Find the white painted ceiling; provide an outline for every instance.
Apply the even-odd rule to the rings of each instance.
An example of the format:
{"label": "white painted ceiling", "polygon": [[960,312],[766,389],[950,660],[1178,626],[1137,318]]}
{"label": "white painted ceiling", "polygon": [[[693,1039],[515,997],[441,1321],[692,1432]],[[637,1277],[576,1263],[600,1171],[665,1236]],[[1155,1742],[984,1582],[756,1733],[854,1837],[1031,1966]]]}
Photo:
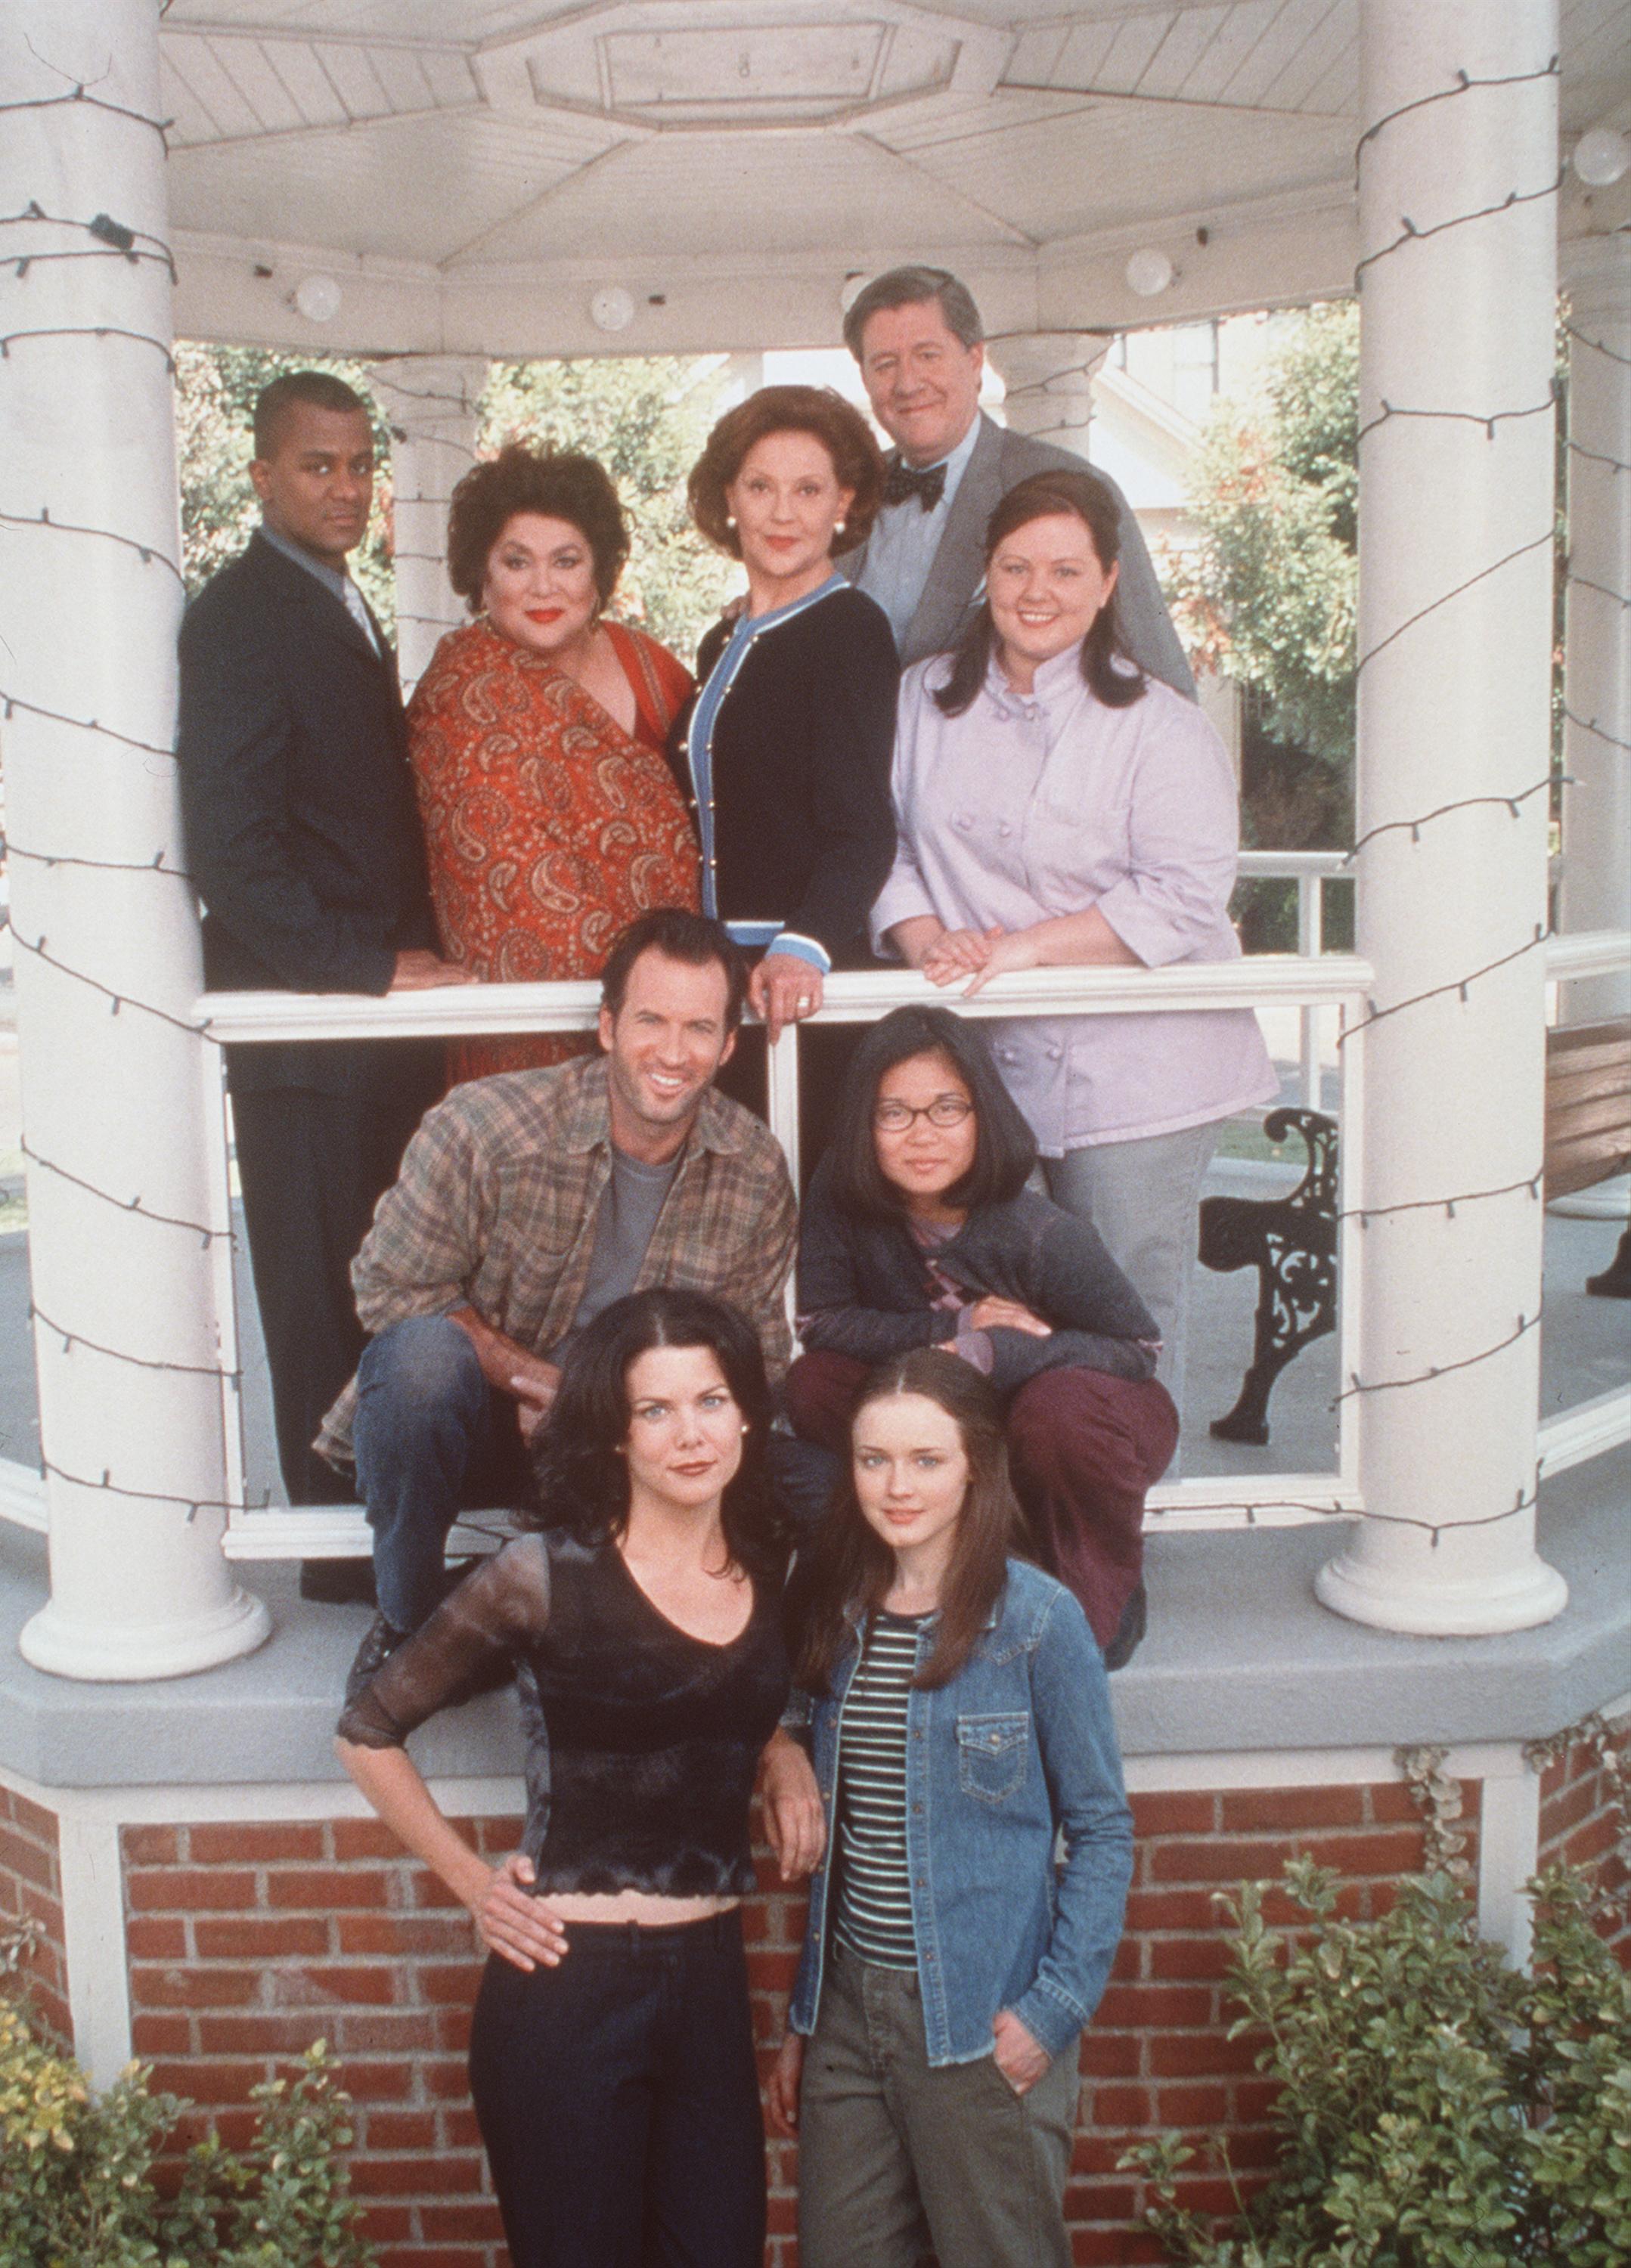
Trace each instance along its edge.
{"label": "white painted ceiling", "polygon": [[[963,0],[941,8],[895,0],[173,0],[162,26],[163,98],[170,116],[172,215],[181,247],[218,273],[236,253],[284,273],[326,261],[336,273],[447,293],[505,283],[544,292],[591,275],[631,282],[653,309],[698,277],[799,269],[841,276],[917,255],[1015,271],[1101,252],[1163,230],[1350,205],[1357,87],[1358,0]],[[1561,0],[1564,132],[1631,116],[1631,0]],[[244,327],[236,302],[222,329]]]}

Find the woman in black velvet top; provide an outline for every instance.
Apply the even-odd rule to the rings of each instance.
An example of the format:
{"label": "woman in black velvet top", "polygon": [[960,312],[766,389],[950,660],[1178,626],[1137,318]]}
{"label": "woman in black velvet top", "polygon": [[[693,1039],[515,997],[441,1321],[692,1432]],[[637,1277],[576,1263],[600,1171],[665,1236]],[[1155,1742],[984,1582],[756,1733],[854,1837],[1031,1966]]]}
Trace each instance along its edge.
{"label": "woman in black velvet top", "polygon": [[[702,2268],[759,2268],[765,2235],[763,2137],[737,1904],[755,1881],[748,1840],[748,1804],[764,1759],[768,1823],[786,1880],[808,1871],[821,1853],[820,1806],[803,1753],[776,1728],[789,1688],[779,1608],[783,1558],[764,1469],[770,1399],[756,1339],[736,1312],[697,1293],[653,1289],[613,1304],[574,1343],[537,1453],[541,1533],[524,1535],[475,1571],[347,1707],[338,1729],[340,1758],[381,1817],[469,1909],[489,1953],[469,2048],[472,2092],[515,2268],[629,2268],[672,2258]],[[494,1866],[481,1859],[443,1815],[402,1745],[408,1734],[503,1660],[514,1663],[528,1743],[523,1849]]]}

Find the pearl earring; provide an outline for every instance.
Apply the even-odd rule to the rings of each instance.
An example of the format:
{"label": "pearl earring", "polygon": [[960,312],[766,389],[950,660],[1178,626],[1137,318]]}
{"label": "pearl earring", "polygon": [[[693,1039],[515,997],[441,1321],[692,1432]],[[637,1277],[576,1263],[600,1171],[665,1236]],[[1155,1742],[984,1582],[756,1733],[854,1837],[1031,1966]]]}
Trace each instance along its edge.
{"label": "pearl earring", "polygon": [[738,525],[734,514],[727,513],[725,525],[728,527],[733,529]]}

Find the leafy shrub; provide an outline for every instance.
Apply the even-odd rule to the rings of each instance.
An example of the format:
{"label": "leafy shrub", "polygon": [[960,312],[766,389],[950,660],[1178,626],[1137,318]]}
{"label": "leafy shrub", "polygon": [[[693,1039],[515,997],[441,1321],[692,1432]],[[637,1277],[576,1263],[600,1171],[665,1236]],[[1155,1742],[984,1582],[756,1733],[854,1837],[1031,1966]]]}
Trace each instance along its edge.
{"label": "leafy shrub", "polygon": [[[174,2198],[163,2198],[154,2180],[156,2163],[187,2104],[175,2095],[151,2093],[147,2068],[133,2063],[99,2097],[76,2064],[39,2035],[18,2000],[0,1998],[0,2263],[31,2268],[369,2268],[375,2254],[358,2233],[361,2213],[337,2154],[351,2141],[346,2097],[323,2042],[307,2051],[293,2080],[275,2079],[253,2091],[260,2115],[255,2139],[242,2153],[226,2150],[214,2136],[188,2152]],[[0,1933],[0,1973],[18,1966],[24,1936]]]}
{"label": "leafy shrub", "polygon": [[1517,2263],[1568,2263],[1568,2268],[1622,2268],[1631,2258],[1631,1981],[1593,1925],[1593,1897],[1578,1873],[1554,1867],[1528,1887],[1535,1911],[1533,1974],[1512,1972],[1496,1949],[1479,1942],[1467,1890],[1446,1873],[1403,1882],[1393,1911],[1376,1923],[1339,1918],[1336,1876],[1301,1859],[1286,1866],[1287,1888],[1311,1926],[1279,1932],[1262,1920],[1263,1884],[1249,1886],[1229,1909],[1237,1930],[1231,1987],[1243,2013],[1230,2034],[1266,2033],[1258,2066],[1282,2084],[1274,2115],[1281,2147],[1274,2176],[1225,2227],[1178,2204],[1178,2178],[1195,2154],[1170,2133],[1125,2153],[1120,2165],[1147,2176],[1157,2196],[1148,2219],[1173,2260],[1194,2268],[1510,2268]]}

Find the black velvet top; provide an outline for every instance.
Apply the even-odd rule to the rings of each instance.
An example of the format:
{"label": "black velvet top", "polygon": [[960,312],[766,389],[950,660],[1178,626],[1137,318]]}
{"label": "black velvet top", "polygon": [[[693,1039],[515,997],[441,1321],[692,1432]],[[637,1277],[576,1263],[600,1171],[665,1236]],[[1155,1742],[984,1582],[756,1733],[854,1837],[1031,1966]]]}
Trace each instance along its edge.
{"label": "black velvet top", "polygon": [[394,1747],[501,1657],[513,1660],[527,1737],[528,1810],[521,1847],[535,1865],[538,1891],[599,1894],[631,1889],[674,1897],[746,1895],[754,1886],[747,1817],[760,1755],[779,1721],[790,1686],[778,1587],[756,1582],[748,1625],[729,1645],[712,1645],[679,1630],[646,1596],[613,1545],[587,1546],[554,1532],[519,1538],[470,1574],[424,1625],[398,1648],[340,1719],[340,1736],[363,1747]]}

